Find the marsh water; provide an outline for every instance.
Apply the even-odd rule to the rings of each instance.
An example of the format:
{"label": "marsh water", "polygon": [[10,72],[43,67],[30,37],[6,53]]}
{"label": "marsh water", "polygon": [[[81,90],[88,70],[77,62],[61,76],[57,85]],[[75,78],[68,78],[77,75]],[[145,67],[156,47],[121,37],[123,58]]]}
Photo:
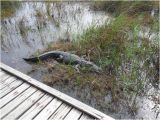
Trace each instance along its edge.
{"label": "marsh water", "polygon": [[[35,70],[33,70],[33,65],[27,63],[22,59],[32,55],[36,53],[35,52],[43,50],[48,47],[51,42],[53,43],[60,40],[68,41],[69,40],[75,40],[78,35],[82,34],[84,30],[85,30],[91,26],[95,26],[102,25],[107,22],[108,24],[112,19],[112,17],[104,11],[94,11],[90,9],[90,3],[78,2],[80,3],[74,2],[71,3],[67,2],[60,3],[38,2],[23,2],[20,7],[12,17],[6,18],[1,21],[1,61],[6,64],[24,73],[29,75],[38,80],[43,82],[42,77],[47,71],[43,68],[38,68]],[[110,115],[115,118],[131,118],[130,114],[124,111],[118,113],[108,112],[108,110],[105,110],[103,106],[99,106],[94,99],[89,99],[92,97],[86,94],[89,90],[89,88],[84,90],[80,93],[74,89],[70,88],[64,84],[58,84],[53,87],[79,100],[78,94],[83,94],[80,100],[96,108],[105,113]],[[137,118],[146,118],[155,119],[156,114],[152,108],[154,107],[154,103],[151,101],[139,98],[139,104],[140,108],[138,109]],[[108,95],[103,97],[103,102],[111,101],[111,97],[112,96]]]}
{"label": "marsh water", "polygon": [[12,17],[1,20],[1,34],[2,32],[1,39],[1,45],[2,50],[1,52],[2,58],[2,62],[3,62],[21,71],[26,73],[27,71],[31,69],[31,66],[24,62],[22,58],[24,57],[28,57],[40,49],[41,50],[45,48],[49,45],[50,42],[55,42],[62,39],[65,40],[71,40],[76,37],[77,34],[80,34],[91,25],[102,25],[107,19],[109,23],[109,16],[104,12],[94,12],[89,9],[89,7],[88,3],[62,3],[56,3],[58,4],[52,3],[35,3],[29,2],[31,3],[22,3],[21,6],[14,16]]}

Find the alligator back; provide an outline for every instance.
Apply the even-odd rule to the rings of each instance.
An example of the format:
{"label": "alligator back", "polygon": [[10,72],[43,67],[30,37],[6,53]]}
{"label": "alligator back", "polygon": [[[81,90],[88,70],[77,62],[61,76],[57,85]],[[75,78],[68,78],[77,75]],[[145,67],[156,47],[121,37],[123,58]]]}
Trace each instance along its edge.
{"label": "alligator back", "polygon": [[50,51],[52,52],[47,52],[36,57],[28,58],[23,58],[25,61],[30,62],[35,62],[47,60],[47,59],[52,58],[57,59],[58,58],[60,53],[58,52],[60,51],[55,52],[57,51]]}
{"label": "alligator back", "polygon": [[67,52],[61,51],[49,51],[51,52],[47,52],[36,57],[28,58],[23,58],[24,60],[30,62],[34,62],[43,61],[49,59],[49,58],[54,59],[60,62],[63,62],[67,64],[71,63],[72,64],[76,64],[82,59],[78,56]]}

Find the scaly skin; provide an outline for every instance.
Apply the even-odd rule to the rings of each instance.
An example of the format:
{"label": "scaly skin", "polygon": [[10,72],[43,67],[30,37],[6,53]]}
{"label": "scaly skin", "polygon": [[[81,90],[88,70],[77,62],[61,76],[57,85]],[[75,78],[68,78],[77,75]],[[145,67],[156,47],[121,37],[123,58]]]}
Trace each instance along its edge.
{"label": "scaly skin", "polygon": [[90,67],[91,69],[92,70],[96,72],[100,72],[101,70],[102,69],[93,63],[94,62],[87,61],[82,58],[81,58],[78,56],[77,55],[62,51],[50,51],[52,52],[47,52],[36,57],[28,58],[22,58],[26,61],[33,62],[43,61],[49,58],[57,60],[59,62],[67,64],[76,65],[76,67]]}

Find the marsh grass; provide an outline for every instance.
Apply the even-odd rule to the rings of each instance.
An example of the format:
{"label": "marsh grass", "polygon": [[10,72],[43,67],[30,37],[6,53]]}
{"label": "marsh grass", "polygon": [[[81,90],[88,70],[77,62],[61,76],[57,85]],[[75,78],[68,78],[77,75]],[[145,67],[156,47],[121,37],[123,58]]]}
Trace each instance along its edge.
{"label": "marsh grass", "polygon": [[2,19],[5,18],[13,16],[16,11],[20,6],[20,2],[16,1],[1,1],[1,17]]}
{"label": "marsh grass", "polygon": [[[90,50],[90,59],[99,65],[103,68],[104,72],[109,73],[114,76],[111,82],[111,86],[112,96],[115,102],[119,96],[116,91],[123,91],[123,96],[127,96],[128,106],[134,115],[136,111],[136,97],[145,93],[146,84],[149,84],[149,81],[159,81],[155,79],[155,75],[158,74],[154,67],[151,67],[152,64],[155,64],[152,59],[158,59],[158,54],[159,48],[146,38],[139,38],[138,35],[141,29],[141,23],[135,19],[124,15],[120,15],[109,25],[105,25],[101,27],[92,27],[88,29],[84,32],[79,41],[74,41],[73,45],[76,50],[82,55],[87,53],[85,52]],[[133,36],[130,40],[128,34],[129,30]],[[152,75],[148,73],[153,72]]]}
{"label": "marsh grass", "polygon": [[68,51],[72,51],[73,49],[73,44],[70,42],[65,42],[61,40],[60,41],[51,43],[49,43],[47,49],[46,48],[45,52],[53,50],[59,50]]}
{"label": "marsh grass", "polygon": [[[140,63],[143,59],[151,59],[150,56],[158,53],[154,52],[155,51],[159,50],[158,49],[155,45],[150,45],[150,41],[146,40],[148,39],[143,39],[139,40],[138,34],[140,30],[140,23],[135,20],[134,18],[128,17],[124,15],[120,15],[109,25],[105,25],[101,27],[93,27],[89,28],[80,36],[78,42],[77,40],[70,42],[66,43],[62,42],[57,43],[52,46],[50,46],[48,50],[56,50],[58,49],[66,51],[76,51],[76,54],[79,54],[80,56],[84,55],[88,55],[88,51],[90,52],[89,54],[91,61],[93,61],[104,69],[105,72],[118,76],[121,80],[122,78],[125,84],[127,89],[132,89],[137,92],[138,87],[137,89],[128,87],[126,86],[132,86],[136,79],[139,75]],[[131,66],[133,66],[128,70],[132,72],[131,73],[127,75],[123,67],[121,68],[122,73],[119,73],[120,70],[119,70],[122,65],[123,62],[126,67]],[[133,34],[133,38],[130,40],[128,40],[129,37],[128,32],[129,31]],[[82,68],[82,71],[89,72],[84,68]],[[140,89],[142,87],[142,83],[138,84],[141,86]],[[142,42],[140,47],[139,45],[140,41]],[[141,77],[140,79],[136,81],[141,81]]]}
{"label": "marsh grass", "polygon": [[[159,75],[158,70],[160,69],[155,69],[156,64],[158,64],[158,53],[159,49],[157,45],[152,44],[148,38],[140,38],[138,35],[141,29],[141,22],[134,18],[122,14],[116,18],[111,24],[97,27],[91,27],[84,31],[82,35],[78,37],[80,39],[69,42],[65,42],[61,41],[53,44],[49,44],[47,51],[56,50],[68,51],[72,51],[80,56],[85,55],[92,61],[103,68],[103,72],[99,74],[92,73],[89,69],[83,68],[82,67],[79,74],[75,69],[74,66],[70,65],[56,64],[53,68],[49,68],[50,73],[45,76],[44,82],[50,85],[58,83],[65,83],[73,87],[78,87],[79,89],[88,85],[92,92],[91,93],[97,100],[104,96],[108,94],[106,91],[111,91],[112,99],[112,103],[117,103],[121,102],[121,105],[125,104],[129,110],[133,115],[136,113],[137,108],[136,104],[137,96],[145,94],[147,85],[150,82],[155,83],[159,79],[155,77]],[[116,111],[116,109],[108,107],[112,111]],[[133,33],[131,38],[129,33]],[[100,94],[96,93],[101,90]]]}
{"label": "marsh grass", "polygon": [[[110,107],[109,105],[106,107],[112,111],[118,111],[118,105],[117,105],[115,109],[111,107],[113,104],[117,104],[121,105],[128,108],[131,114],[135,115],[137,108],[136,104],[137,96],[145,95],[146,90],[148,84],[153,83],[159,84],[159,67],[159,54],[158,56],[159,47],[151,42],[148,38],[140,38],[139,35],[142,26],[148,24],[151,28],[151,32],[155,31],[159,31],[158,27],[159,23],[158,23],[157,19],[148,18],[148,22],[144,21],[146,15],[142,14],[139,16],[135,15],[131,16],[124,13],[116,17],[110,24],[106,24],[102,26],[93,26],[84,31],[83,34],[77,37],[78,39],[69,42],[65,42],[61,41],[53,44],[49,44],[47,51],[55,50],[70,51],[80,56],[86,55],[88,59],[92,61],[98,65],[102,67],[103,71],[101,74],[97,74],[90,72],[86,69],[82,68],[80,74],[75,70],[73,66],[67,65],[58,64],[53,67],[50,73],[45,76],[45,81],[48,85],[59,83],[65,83],[73,87],[84,88],[88,85],[91,90],[91,95],[95,97],[98,101],[102,99],[110,90],[112,97],[112,102]],[[134,3],[136,7],[132,6],[132,9],[136,10],[140,12],[144,11],[148,12],[148,8],[141,6],[139,2]],[[148,2],[144,5],[148,6]],[[154,38],[158,40],[159,42],[159,38]],[[127,3],[126,6],[131,3]],[[122,2],[117,2],[120,4]],[[130,9],[130,14],[132,11]],[[139,19],[139,17],[143,19]],[[130,37],[130,33],[132,34]]]}
{"label": "marsh grass", "polygon": [[140,14],[150,14],[150,11],[155,8],[156,9],[158,9],[159,5],[159,2],[157,1],[96,1],[92,3],[91,9],[96,10],[96,11],[99,10],[105,11],[111,13],[115,16],[119,16],[120,14],[124,14],[124,13],[130,16],[136,16]]}

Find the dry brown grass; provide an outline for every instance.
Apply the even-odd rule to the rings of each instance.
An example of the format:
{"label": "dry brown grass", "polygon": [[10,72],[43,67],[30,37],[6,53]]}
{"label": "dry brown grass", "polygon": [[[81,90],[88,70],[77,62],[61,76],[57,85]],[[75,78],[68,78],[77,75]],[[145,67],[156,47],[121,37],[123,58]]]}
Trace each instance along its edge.
{"label": "dry brown grass", "polygon": [[70,42],[56,41],[58,42],[51,43],[49,44],[47,49],[44,51],[58,50],[64,51],[68,51],[72,50],[73,46],[74,45]]}

